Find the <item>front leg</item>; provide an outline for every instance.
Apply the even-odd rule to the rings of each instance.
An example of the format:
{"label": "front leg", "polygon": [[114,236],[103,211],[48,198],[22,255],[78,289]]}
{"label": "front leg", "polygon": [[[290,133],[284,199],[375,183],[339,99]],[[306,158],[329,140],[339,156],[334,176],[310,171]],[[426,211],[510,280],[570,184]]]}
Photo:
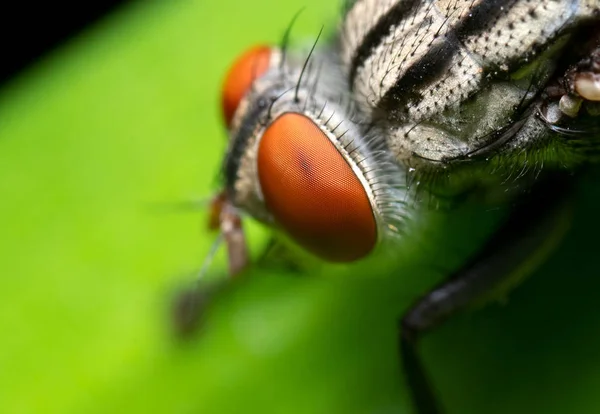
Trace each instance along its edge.
{"label": "front leg", "polygon": [[401,321],[399,332],[400,355],[408,387],[417,413],[422,414],[438,414],[443,411],[424,369],[417,347],[419,338],[457,312],[477,302],[487,300],[509,288],[529,273],[543,260],[558,243],[565,233],[570,221],[570,204],[571,186],[569,182],[552,180],[538,185],[524,203],[515,208],[514,213],[488,241],[478,253],[448,279],[421,298],[406,312]]}

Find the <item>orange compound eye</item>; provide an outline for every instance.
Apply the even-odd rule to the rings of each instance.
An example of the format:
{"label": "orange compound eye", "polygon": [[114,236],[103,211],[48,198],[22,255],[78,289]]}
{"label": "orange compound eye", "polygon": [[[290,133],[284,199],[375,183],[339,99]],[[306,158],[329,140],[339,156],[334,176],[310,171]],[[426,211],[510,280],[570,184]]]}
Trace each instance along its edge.
{"label": "orange compound eye", "polygon": [[234,62],[225,79],[222,92],[222,108],[227,126],[229,126],[235,112],[241,100],[250,87],[253,81],[265,73],[269,67],[271,56],[271,48],[264,46],[257,46],[247,51]]}
{"label": "orange compound eye", "polygon": [[275,120],[265,131],[258,148],[258,175],[266,205],[278,224],[301,246],[323,259],[335,262],[347,262],[359,259],[368,254],[376,244],[377,228],[370,202],[362,184],[348,163],[320,128],[309,117],[296,113],[286,113]]}

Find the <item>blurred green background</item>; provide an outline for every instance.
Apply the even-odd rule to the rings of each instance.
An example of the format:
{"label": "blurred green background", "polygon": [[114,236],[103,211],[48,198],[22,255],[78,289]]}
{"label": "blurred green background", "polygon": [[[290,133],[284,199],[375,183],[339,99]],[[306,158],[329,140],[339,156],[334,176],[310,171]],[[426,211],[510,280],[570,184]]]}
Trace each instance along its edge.
{"label": "blurred green background", "polygon": [[[313,39],[322,24],[332,32],[340,6],[334,1],[277,2],[270,0],[209,2],[176,0],[141,2],[119,9],[0,90],[0,413],[373,413],[410,413],[396,351],[396,320],[415,298],[471,250],[486,231],[487,211],[478,222],[466,211],[434,216],[422,225],[422,237],[406,247],[394,269],[385,264],[319,269],[320,277],[262,270],[248,275],[223,294],[212,309],[201,334],[185,342],[175,340],[169,325],[169,305],[174,293],[202,263],[213,237],[204,231],[205,211],[180,211],[168,205],[211,195],[226,141],[218,104],[222,77],[233,58],[253,43],[277,42],[292,16],[302,7],[307,6],[293,31],[295,40]],[[600,411],[600,283],[598,267],[598,175],[581,184],[574,226],[559,252],[501,305],[491,305],[478,312],[462,314],[425,339],[422,346],[426,364],[450,413],[594,413]],[[255,253],[264,245],[264,234],[254,225],[250,237]],[[211,269],[213,276],[225,272],[222,254]]]}

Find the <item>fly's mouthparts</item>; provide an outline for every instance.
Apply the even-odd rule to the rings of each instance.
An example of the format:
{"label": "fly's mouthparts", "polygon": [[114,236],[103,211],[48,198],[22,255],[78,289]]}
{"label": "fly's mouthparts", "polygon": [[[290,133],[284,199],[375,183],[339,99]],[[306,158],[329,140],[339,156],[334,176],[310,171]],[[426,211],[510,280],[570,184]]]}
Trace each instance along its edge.
{"label": "fly's mouthparts", "polygon": [[232,204],[225,191],[222,191],[213,198],[210,205],[210,212],[209,216],[208,229],[213,231],[218,230],[225,244],[227,253],[229,274],[235,276],[242,272],[249,264],[249,257],[247,243],[243,227],[242,219],[239,214],[238,209]]}

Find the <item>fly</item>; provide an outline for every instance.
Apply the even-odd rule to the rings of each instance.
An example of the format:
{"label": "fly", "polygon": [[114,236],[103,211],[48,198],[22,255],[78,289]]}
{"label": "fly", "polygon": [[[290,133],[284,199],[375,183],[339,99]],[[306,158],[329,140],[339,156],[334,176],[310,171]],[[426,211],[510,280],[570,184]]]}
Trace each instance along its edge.
{"label": "fly", "polygon": [[241,217],[253,217],[312,255],[325,261],[351,263],[390,255],[413,236],[410,224],[429,208],[440,208],[448,201],[476,203],[482,209],[511,206],[511,214],[482,247],[457,270],[419,299],[402,318],[398,331],[399,353],[416,411],[420,414],[443,412],[420,358],[417,345],[420,338],[452,315],[496,291],[509,288],[530,269],[533,258],[541,261],[559,235],[575,172],[598,161],[600,137],[600,5],[597,0],[453,0],[356,0],[348,2],[333,44],[325,45],[317,39],[307,55],[288,49],[289,29],[280,47],[260,46],[249,50],[234,63],[225,80],[221,102],[230,140],[222,170],[223,189],[214,203],[211,228],[219,229],[227,245],[231,274],[240,273],[248,264]]}

